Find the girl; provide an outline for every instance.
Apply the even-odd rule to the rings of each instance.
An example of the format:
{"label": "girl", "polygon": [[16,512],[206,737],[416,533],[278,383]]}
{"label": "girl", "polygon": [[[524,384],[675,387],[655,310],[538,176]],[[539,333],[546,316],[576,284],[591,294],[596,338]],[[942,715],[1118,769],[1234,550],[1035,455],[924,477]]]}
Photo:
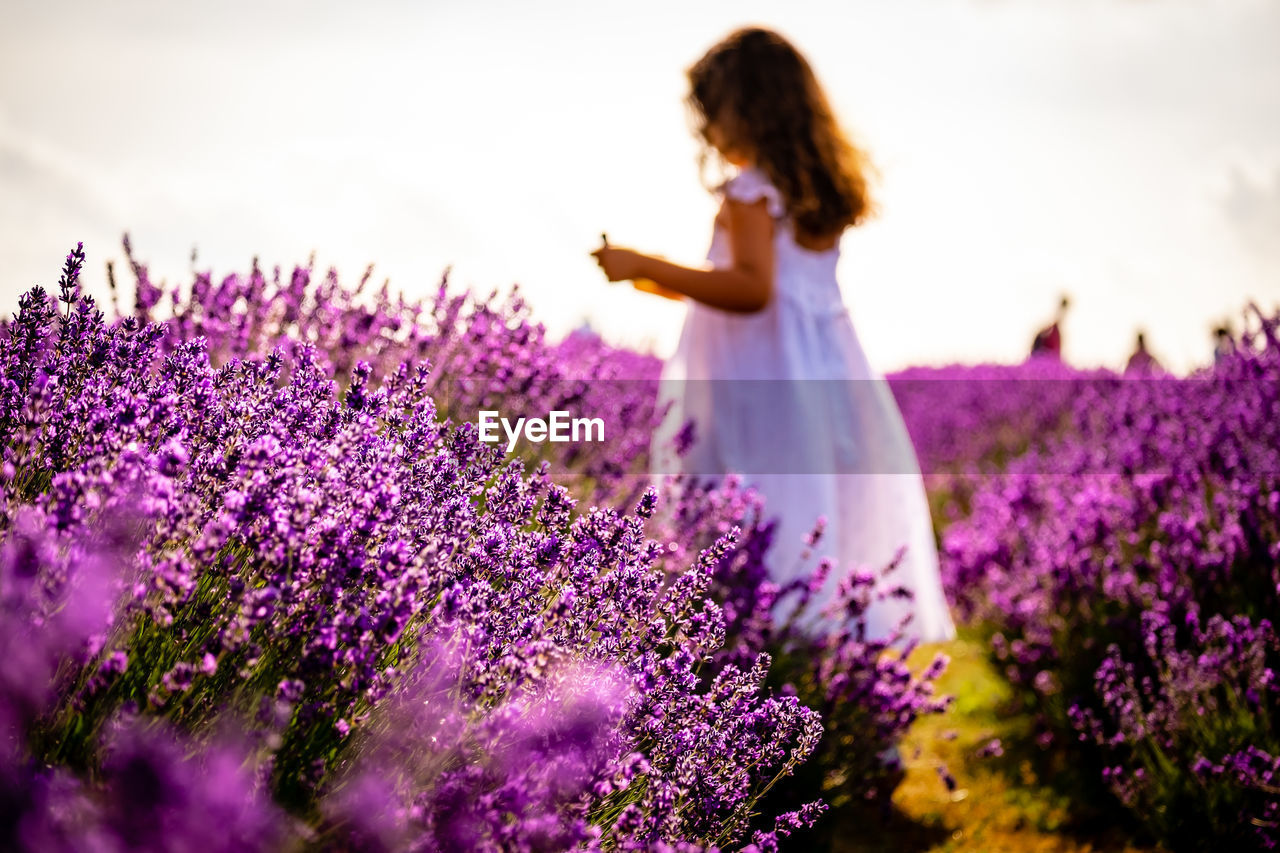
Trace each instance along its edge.
{"label": "girl", "polygon": [[[714,46],[686,72],[691,87],[687,103],[705,145],[699,159],[700,173],[710,146],[738,172],[713,190],[724,199],[714,224],[707,268],[691,268],[608,244],[593,253],[610,282],[631,279],[639,289],[690,303],[677,351],[663,368],[662,396],[676,404],[654,442],[655,471],[713,475],[736,472],[762,492],[778,523],[767,561],[775,580],[783,584],[810,567],[801,558],[807,534],[821,516],[828,524],[819,545],[843,572],[882,569],[904,548],[899,566],[881,581],[880,592],[905,586],[913,596],[885,595],[866,614],[869,639],[886,639],[905,621],[904,636],[927,642],[953,638],[955,632],[942,594],[930,515],[915,454],[888,386],[869,366],[845,308],[835,274],[841,233],[870,216],[866,157],[845,138],[806,59],[779,33],[744,27]],[[688,418],[694,419],[694,446],[676,462],[668,450],[675,430]],[[832,574],[817,594],[818,606],[832,602],[841,578]]]}

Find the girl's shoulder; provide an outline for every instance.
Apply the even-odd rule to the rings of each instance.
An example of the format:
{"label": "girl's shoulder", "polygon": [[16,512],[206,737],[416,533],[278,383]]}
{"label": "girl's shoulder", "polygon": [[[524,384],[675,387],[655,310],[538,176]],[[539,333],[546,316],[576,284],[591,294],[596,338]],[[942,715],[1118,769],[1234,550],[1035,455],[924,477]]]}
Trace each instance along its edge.
{"label": "girl's shoulder", "polygon": [[786,212],[785,202],[779,190],[773,185],[764,171],[755,166],[749,166],[742,169],[735,175],[717,187],[716,192],[726,198],[743,203],[753,203],[766,198],[768,213],[775,218],[782,218]]}

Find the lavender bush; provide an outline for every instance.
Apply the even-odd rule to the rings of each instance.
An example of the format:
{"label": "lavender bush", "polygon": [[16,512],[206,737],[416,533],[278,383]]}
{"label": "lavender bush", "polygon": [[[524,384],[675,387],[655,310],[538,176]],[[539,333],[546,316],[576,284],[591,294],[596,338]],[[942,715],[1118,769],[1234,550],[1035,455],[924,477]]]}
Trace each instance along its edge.
{"label": "lavender bush", "polygon": [[923,473],[934,475],[1000,475],[1011,461],[1056,436],[1068,426],[1071,402],[1088,382],[1114,375],[1104,370],[1080,371],[1054,358],[1036,357],[1018,365],[990,364],[908,368],[886,376],[909,430]]}
{"label": "lavender bush", "polygon": [[[906,663],[917,645],[904,640],[905,623],[888,637],[868,638],[862,616],[875,599],[896,594],[892,583],[876,585],[882,576],[891,582],[896,563],[877,571],[854,571],[845,576],[836,599],[842,614],[826,618],[824,631],[800,630],[813,606],[812,598],[836,566],[829,560],[818,561],[812,572],[782,586],[770,582],[763,556],[773,536],[772,524],[748,527],[738,548],[725,554],[713,567],[712,597],[723,605],[726,641],[713,660],[713,667],[746,666],[761,647],[774,658],[767,683],[822,714],[825,733],[814,755],[784,784],[773,789],[764,803],[797,815],[813,813],[813,802],[821,802],[835,811],[849,811],[865,821],[868,802],[885,809],[904,769],[895,749],[903,734],[920,715],[944,712],[953,697],[935,695],[934,682],[946,668],[947,657],[939,652],[924,671],[916,674]],[[736,477],[717,487],[685,487],[671,541],[699,541],[706,514],[732,505],[731,517],[761,518],[763,505],[755,492],[739,489]],[[816,832],[805,835],[796,850],[834,841],[832,821],[820,821]],[[820,520],[809,537],[802,559],[811,560],[825,527]]]}
{"label": "lavender bush", "polygon": [[1280,652],[1271,620],[1280,610],[1280,354],[1275,319],[1259,315],[1258,327],[1224,363],[1189,377],[1140,380],[1098,377],[1077,387],[1060,432],[1007,463],[1004,476],[990,479],[971,496],[971,517],[952,525],[945,534],[944,571],[952,597],[965,614],[990,633],[994,657],[1047,723],[1043,739],[1065,741],[1157,837],[1174,849],[1270,848],[1280,840],[1274,758],[1280,753],[1276,673]]}
{"label": "lavender bush", "polygon": [[[805,638],[769,620],[776,592],[759,564],[770,528],[759,523],[759,497],[732,482],[708,485],[671,480],[654,492],[639,475],[654,422],[655,361],[578,337],[553,345],[517,298],[479,300],[441,288],[425,303],[341,289],[334,273],[315,283],[310,266],[282,275],[197,276],[188,292],[165,291],[129,253],[136,281],[132,312],[109,322],[77,285],[82,253],[69,256],[56,299],[33,288],[0,336],[0,443],[3,448],[0,577],[11,656],[0,680],[0,722],[5,726],[3,847],[35,849],[99,845],[106,849],[182,849],[205,843],[215,821],[238,848],[534,850],[769,849],[822,814],[820,797],[862,796],[877,785],[878,756],[918,714],[941,709],[930,682],[858,635],[854,589],[845,629],[831,638]],[[625,430],[553,460],[574,475],[555,483],[546,458],[511,457],[477,438],[474,410],[506,400],[546,411],[590,397],[625,418]],[[824,740],[843,743],[813,799],[760,811]],[[816,649],[800,687],[787,689],[768,651],[791,653]],[[584,376],[641,381],[586,382]]]}
{"label": "lavender bush", "polygon": [[925,479],[935,530],[939,537],[950,524],[972,515],[974,493],[997,485],[1011,461],[1033,450],[1040,450],[1071,427],[1069,412],[1074,401],[1090,384],[1115,377],[1109,370],[1078,370],[1052,357],[1034,357],[1019,365],[991,364],[907,368],[886,377],[908,427]]}

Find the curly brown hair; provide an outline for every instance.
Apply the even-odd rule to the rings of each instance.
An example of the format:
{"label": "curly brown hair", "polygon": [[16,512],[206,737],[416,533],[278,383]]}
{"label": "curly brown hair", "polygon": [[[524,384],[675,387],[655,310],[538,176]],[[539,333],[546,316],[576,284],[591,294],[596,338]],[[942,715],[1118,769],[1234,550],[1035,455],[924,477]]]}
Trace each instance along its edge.
{"label": "curly brown hair", "polygon": [[704,143],[698,159],[700,177],[713,144],[709,131],[713,127],[738,150],[748,152],[781,193],[798,235],[817,240],[841,234],[846,228],[861,224],[875,212],[867,184],[874,169],[866,153],[854,145],[843,131],[809,63],[793,45],[777,32],[759,27],[743,27],[726,36],[686,71],[690,89],[686,101],[696,133]]}

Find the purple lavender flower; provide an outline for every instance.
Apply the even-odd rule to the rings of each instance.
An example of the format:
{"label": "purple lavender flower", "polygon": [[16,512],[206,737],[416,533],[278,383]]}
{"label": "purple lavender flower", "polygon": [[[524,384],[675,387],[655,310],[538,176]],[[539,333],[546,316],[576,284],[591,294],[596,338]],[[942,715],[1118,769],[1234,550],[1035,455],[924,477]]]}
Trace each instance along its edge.
{"label": "purple lavender flower", "polygon": [[[14,649],[0,668],[0,722],[31,749],[3,755],[4,790],[24,790],[25,815],[56,807],[102,837],[141,847],[197,843],[216,819],[229,846],[269,846],[294,831],[278,808],[317,817],[312,839],[394,849],[715,849],[751,843],[764,850],[818,821],[823,790],[856,797],[891,778],[876,757],[915,717],[946,705],[886,647],[862,642],[853,626],[833,637],[811,638],[775,622],[776,605],[804,592],[774,586],[762,561],[773,531],[760,523],[760,499],[735,481],[696,486],[674,479],[653,490],[643,469],[656,412],[656,360],[581,339],[550,343],[517,294],[484,300],[443,287],[424,303],[350,290],[307,267],[224,276],[199,273],[162,323],[150,319],[163,293],[125,244],[137,284],[133,315],[109,320],[81,293],[63,318],[42,290],[26,293],[0,341],[0,432],[3,436],[0,590]],[[467,413],[506,401],[550,411],[570,400],[618,413],[622,428],[605,443],[552,458],[511,457],[480,441]],[[780,799],[823,749],[823,769],[846,780],[786,805]],[[43,822],[39,838],[67,846],[71,823]],[[74,293],[78,251],[64,270],[64,296]],[[246,742],[219,746],[225,725],[239,726]],[[781,655],[806,661],[801,671],[777,662]],[[551,460],[569,474],[552,483]]]}

